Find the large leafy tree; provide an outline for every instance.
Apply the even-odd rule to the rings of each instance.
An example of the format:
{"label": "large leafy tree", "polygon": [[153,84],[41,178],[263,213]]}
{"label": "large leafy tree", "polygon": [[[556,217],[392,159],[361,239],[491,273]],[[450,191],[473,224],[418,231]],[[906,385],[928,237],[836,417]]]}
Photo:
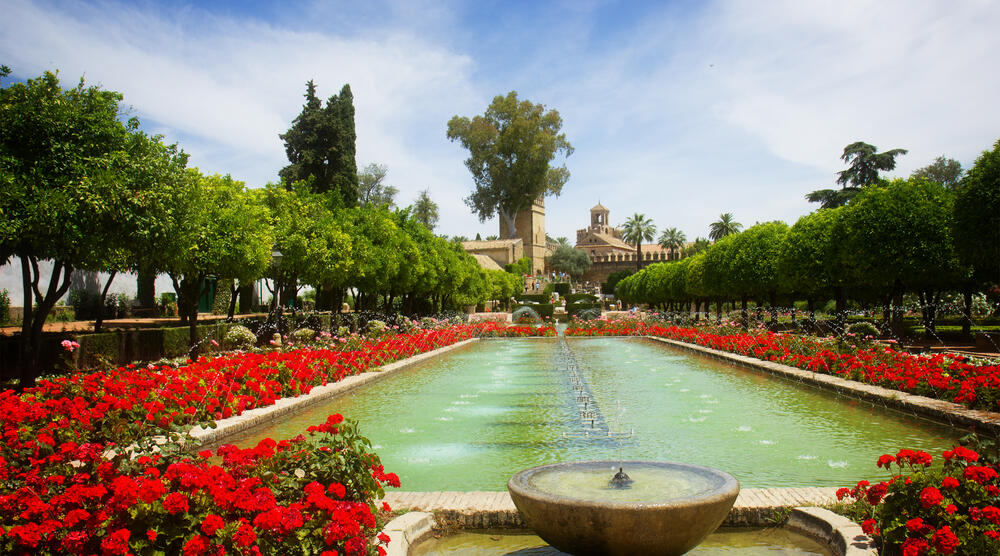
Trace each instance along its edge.
{"label": "large leafy tree", "polygon": [[635,213],[632,217],[628,218],[622,226],[622,236],[625,242],[636,245],[636,271],[640,269],[641,253],[641,245],[643,241],[652,241],[655,236],[656,229],[651,219],[647,218],[644,214]]}
{"label": "large leafy tree", "polygon": [[1000,140],[997,140],[992,150],[983,152],[963,180],[956,197],[954,215],[954,227],[956,247],[962,261],[973,268],[978,282],[1000,283]]}
{"label": "large leafy tree", "polygon": [[839,172],[836,182],[841,185],[841,190],[829,189],[818,190],[805,195],[808,202],[821,202],[821,208],[832,208],[845,205],[853,199],[861,189],[877,183],[880,179],[879,172],[894,170],[896,163],[896,157],[908,153],[906,149],[893,149],[881,153],[877,152],[876,146],[859,141],[845,146],[841,159],[850,166],[846,169]]}
{"label": "large leafy tree", "polygon": [[[20,259],[24,294],[21,342],[21,387],[33,386],[40,366],[41,333],[47,314],[68,289],[73,271],[78,268],[99,268],[114,262],[108,259],[119,256],[114,250],[99,247],[127,232],[122,225],[129,208],[120,202],[128,196],[132,183],[122,178],[120,169],[129,165],[128,141],[139,124],[134,118],[123,122],[119,93],[86,86],[82,80],[73,89],[63,90],[55,74],[47,72],[40,77],[0,89],[0,223],[0,263],[6,263],[12,256]],[[53,261],[51,275],[43,277],[38,262],[43,260]],[[11,71],[5,67],[0,70],[0,78]]]}
{"label": "large leafy tree", "polygon": [[961,272],[953,246],[952,234],[953,194],[940,185],[921,179],[911,178],[906,180],[897,179],[883,186],[866,188],[848,207],[833,232],[839,243],[839,255],[830,262],[838,265],[841,273],[858,287],[863,287],[885,296],[886,301],[891,303],[891,326],[897,336],[902,335],[902,295],[908,291],[918,293],[923,299],[924,325],[933,332],[934,309],[941,291],[955,284],[960,278]]}
{"label": "large leafy tree", "polygon": [[438,205],[429,197],[429,188],[420,192],[412,207],[411,213],[416,221],[424,225],[432,233],[439,219],[439,212]]}
{"label": "large leafy tree", "polygon": [[197,333],[198,301],[207,288],[207,278],[213,276],[220,280],[235,279],[245,283],[264,276],[270,263],[274,236],[267,208],[257,200],[256,196],[245,190],[243,183],[226,176],[215,175],[205,176],[193,168],[187,171],[186,202],[170,218],[172,249],[163,262],[164,269],[170,276],[178,296],[178,304],[183,320],[190,326],[190,342],[192,353],[197,349],[199,340]]}
{"label": "large leafy tree", "polygon": [[669,250],[673,259],[674,254],[680,251],[686,241],[686,235],[675,227],[662,230],[658,240],[659,244],[665,249]]}
{"label": "large leafy tree", "polygon": [[834,238],[832,234],[836,220],[842,213],[844,209],[818,210],[802,217],[787,231],[778,258],[778,271],[782,284],[782,289],[806,298],[811,318],[815,320],[814,305],[816,300],[825,296],[834,288],[838,287],[835,276],[831,274],[833,266],[826,263],[832,255]]}
{"label": "large leafy tree", "polygon": [[913,171],[911,177],[921,178],[938,183],[950,189],[956,189],[960,184],[963,170],[960,162],[943,156],[939,156],[929,165]]}
{"label": "large leafy tree", "polygon": [[731,235],[739,233],[742,228],[742,224],[735,221],[732,213],[724,213],[720,215],[719,220],[710,224],[709,240],[716,241],[722,238]]}
{"label": "large leafy tree", "polygon": [[772,322],[776,322],[776,298],[780,283],[778,269],[779,254],[789,227],[783,222],[775,221],[754,225],[741,233],[733,236],[729,265],[731,274],[729,281],[734,293],[740,296],[744,326],[748,323],[747,306],[748,298],[768,298],[771,309]]}
{"label": "large leafy tree", "polygon": [[353,206],[357,203],[358,180],[355,152],[355,135],[353,97],[349,85],[344,85],[339,95],[330,96],[324,107],[317,95],[315,83],[311,80],[306,84],[305,105],[286,133],[279,135],[285,145],[289,165],[282,168],[279,175],[289,188],[296,181],[309,180],[312,191],[332,195],[339,200],[340,206]]}
{"label": "large leafy tree", "polygon": [[577,281],[590,267],[591,263],[590,259],[585,251],[576,249],[568,245],[559,245],[548,259],[549,264],[552,269],[558,272],[564,272]]}
{"label": "large leafy tree", "polygon": [[358,201],[360,205],[384,206],[392,209],[395,205],[395,197],[398,193],[398,188],[388,184],[384,181],[389,170],[385,164],[371,163],[360,173],[358,180]]}
{"label": "large leafy tree", "polygon": [[570,174],[565,165],[554,167],[550,164],[557,154],[570,155],[574,150],[561,131],[562,119],[556,110],[546,110],[544,106],[519,99],[515,90],[504,96],[496,96],[484,114],[472,118],[455,116],[448,122],[447,137],[453,141],[459,141],[471,154],[464,162],[474,178],[475,190],[465,201],[483,222],[497,214],[507,226],[509,237],[516,237],[515,219],[518,212],[531,206],[536,199],[548,195],[559,195]]}

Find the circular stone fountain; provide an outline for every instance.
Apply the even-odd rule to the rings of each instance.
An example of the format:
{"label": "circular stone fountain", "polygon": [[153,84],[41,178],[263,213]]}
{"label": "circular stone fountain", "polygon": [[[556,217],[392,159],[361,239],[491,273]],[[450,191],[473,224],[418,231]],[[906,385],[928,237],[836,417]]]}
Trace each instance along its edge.
{"label": "circular stone fountain", "polygon": [[[508,482],[508,490],[525,523],[554,548],[576,555],[680,555],[692,549],[720,525],[733,505],[739,492],[739,482],[728,473],[705,467],[671,462],[613,461],[590,461],[547,465],[531,468],[515,474]],[[631,482],[624,482],[615,474],[622,469]],[[612,476],[619,480],[612,484]]]}

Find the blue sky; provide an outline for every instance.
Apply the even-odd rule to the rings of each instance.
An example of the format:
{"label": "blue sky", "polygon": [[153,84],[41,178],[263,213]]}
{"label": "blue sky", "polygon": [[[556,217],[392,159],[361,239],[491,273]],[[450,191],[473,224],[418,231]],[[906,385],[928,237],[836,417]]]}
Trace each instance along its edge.
{"label": "blue sky", "polygon": [[558,110],[575,153],[565,161],[572,174],[561,197],[546,200],[549,235],[570,237],[587,224],[589,208],[601,200],[616,225],[637,211],[651,217],[659,228],[678,227],[694,240],[724,211],[746,225],[778,218],[789,223],[815,208],[802,198],[808,191],[833,185],[843,147],[860,139],[883,148],[908,148],[894,174],[903,176],[945,154],[968,166],[1000,137],[1000,113],[994,100],[1000,81],[992,56],[1000,49],[1000,8],[995,1],[853,1],[565,2],[61,2],[0,0],[0,58],[21,80],[57,68],[68,85],[84,74],[88,82],[120,91],[146,128],[180,144],[203,171],[228,173],[254,187],[273,180],[286,161],[279,137],[301,108],[305,81],[314,78],[323,97],[350,83],[355,96],[359,169],[371,161],[386,164],[403,206],[426,187],[441,208],[440,234],[496,234],[496,221],[481,224],[461,201],[472,190],[461,147],[444,136],[450,116],[481,114],[493,96],[516,89],[522,97]]}

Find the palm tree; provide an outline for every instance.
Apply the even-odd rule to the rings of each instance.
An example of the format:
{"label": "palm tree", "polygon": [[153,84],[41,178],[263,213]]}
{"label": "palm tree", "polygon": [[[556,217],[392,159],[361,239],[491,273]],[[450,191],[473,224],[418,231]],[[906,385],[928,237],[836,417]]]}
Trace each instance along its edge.
{"label": "palm tree", "polygon": [[636,270],[639,270],[641,255],[641,244],[643,240],[648,241],[653,240],[656,229],[651,219],[646,218],[644,214],[635,213],[632,217],[627,220],[622,226],[623,238],[627,243],[634,243],[636,246]]}
{"label": "palm tree", "polygon": [[686,240],[685,234],[674,227],[675,228],[664,229],[661,233],[659,239],[659,244],[665,249],[669,250],[672,259],[673,253],[683,247]]}
{"label": "palm tree", "polygon": [[734,221],[732,213],[725,213],[720,215],[720,219],[710,225],[709,238],[715,241],[729,235],[735,234],[740,232],[742,228],[742,224]]}

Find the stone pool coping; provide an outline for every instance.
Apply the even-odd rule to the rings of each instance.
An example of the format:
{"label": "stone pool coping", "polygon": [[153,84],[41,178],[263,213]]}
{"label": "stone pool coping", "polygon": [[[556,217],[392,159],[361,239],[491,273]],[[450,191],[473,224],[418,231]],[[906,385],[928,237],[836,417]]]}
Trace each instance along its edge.
{"label": "stone pool coping", "polygon": [[[803,487],[799,488],[743,489],[723,525],[742,527],[773,527],[784,522],[784,527],[817,540],[839,556],[878,555],[871,538],[864,534],[859,525],[829,510],[814,506],[836,502],[836,488]],[[386,525],[382,531],[390,537],[387,551],[389,556],[406,556],[412,545],[427,537],[437,528],[454,529],[527,529],[507,492],[390,492],[382,499],[395,510],[411,510]]]}
{"label": "stone pool coping", "polygon": [[480,338],[471,338],[390,363],[386,364],[360,374],[347,376],[341,380],[312,388],[308,394],[292,397],[280,398],[271,405],[258,407],[245,411],[241,414],[216,421],[215,429],[199,426],[191,429],[190,436],[200,441],[206,448],[222,443],[226,438],[259,426],[275,421],[280,417],[341,395],[379,379],[393,374],[408,367],[476,342]]}
{"label": "stone pool coping", "polygon": [[987,431],[995,436],[1000,436],[1000,413],[971,409],[959,404],[850,380],[831,375],[800,369],[779,363],[764,360],[655,336],[637,336],[639,337],[736,363],[750,368],[870,402],[876,402],[900,411],[939,422],[953,427],[974,428],[978,431]]}

